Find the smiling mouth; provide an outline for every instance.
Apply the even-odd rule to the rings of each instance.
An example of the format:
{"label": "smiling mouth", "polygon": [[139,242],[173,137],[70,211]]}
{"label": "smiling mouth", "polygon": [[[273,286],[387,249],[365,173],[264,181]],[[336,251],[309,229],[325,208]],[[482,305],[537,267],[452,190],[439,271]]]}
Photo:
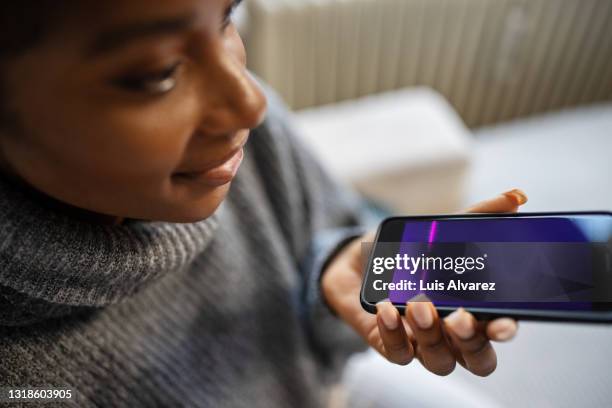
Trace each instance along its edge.
{"label": "smiling mouth", "polygon": [[223,158],[201,170],[187,171],[182,171],[174,173],[172,177],[176,180],[182,182],[197,183],[207,185],[211,187],[218,187],[231,182],[236,175],[244,155],[244,150],[242,146],[233,151]]}

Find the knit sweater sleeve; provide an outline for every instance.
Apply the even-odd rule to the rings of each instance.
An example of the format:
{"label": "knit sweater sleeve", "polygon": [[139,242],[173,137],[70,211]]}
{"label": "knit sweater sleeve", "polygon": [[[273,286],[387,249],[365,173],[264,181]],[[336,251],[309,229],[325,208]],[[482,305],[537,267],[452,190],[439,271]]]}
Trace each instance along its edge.
{"label": "knit sweater sleeve", "polygon": [[353,353],[365,350],[367,345],[355,331],[337,317],[331,310],[322,296],[320,282],[321,276],[325,267],[344,246],[353,239],[363,234],[364,230],[361,226],[330,229],[316,234],[302,268],[304,275],[303,298],[302,296],[303,318],[314,350],[325,366],[329,368],[332,375],[339,374],[340,369]]}
{"label": "knit sweater sleeve", "polygon": [[338,369],[352,353],[365,349],[365,343],[352,329],[331,311],[324,301],[320,289],[320,274],[326,264],[337,251],[352,238],[362,235],[368,228],[372,228],[371,219],[361,198],[351,190],[330,177],[300,140],[291,119],[291,114],[276,94],[267,89],[269,111],[265,123],[256,130],[252,138],[260,138],[256,154],[261,155],[257,161],[262,174],[272,174],[277,168],[275,183],[269,183],[268,197],[280,218],[279,225],[292,248],[301,274],[299,278],[302,283],[300,296],[303,320],[313,351],[330,373],[338,373]]}
{"label": "knit sweater sleeve", "polygon": [[302,302],[303,318],[314,350],[332,375],[340,373],[340,369],[351,355],[366,348],[366,344],[356,332],[330,310],[322,295],[320,282],[323,271],[336,254],[351,240],[364,234],[367,230],[367,218],[360,199],[345,187],[334,182],[315,162],[306,149],[300,151],[301,158],[310,169],[303,179],[306,197],[310,202],[309,214],[311,226],[308,249],[301,258],[301,270],[303,274]]}

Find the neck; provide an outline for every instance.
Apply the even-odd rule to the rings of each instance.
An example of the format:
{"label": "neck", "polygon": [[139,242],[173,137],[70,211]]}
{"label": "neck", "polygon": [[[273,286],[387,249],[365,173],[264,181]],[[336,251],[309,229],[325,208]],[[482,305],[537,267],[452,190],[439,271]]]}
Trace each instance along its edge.
{"label": "neck", "polygon": [[[26,324],[50,317],[46,312],[33,317],[24,295],[39,307],[46,302],[54,304],[48,311],[54,316],[72,313],[75,306],[98,307],[118,302],[140,291],[144,286],[156,281],[162,276],[183,271],[196,259],[213,240],[220,221],[217,213],[204,220],[193,223],[144,222],[135,219],[120,225],[103,225],[120,222],[118,218],[85,211],[51,199],[38,191],[18,186],[2,174],[0,181],[0,258],[0,299],[8,293],[12,296],[6,303],[12,305],[8,319],[13,325]],[[80,218],[93,219],[98,222],[85,222],[76,218],[74,213]],[[0,325],[3,324],[6,314],[0,312]]]}

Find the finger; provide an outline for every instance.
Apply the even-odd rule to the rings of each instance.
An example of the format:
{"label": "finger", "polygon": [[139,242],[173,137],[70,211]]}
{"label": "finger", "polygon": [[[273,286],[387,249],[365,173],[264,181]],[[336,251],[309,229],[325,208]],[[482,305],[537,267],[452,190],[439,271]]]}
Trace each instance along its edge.
{"label": "finger", "polygon": [[466,212],[494,213],[513,212],[517,211],[518,207],[526,203],[528,199],[525,193],[519,189],[514,189],[501,194],[494,198],[483,201],[467,209]]}
{"label": "finger", "polygon": [[473,373],[480,376],[486,376],[490,374],[495,370],[497,363],[496,353],[483,330],[478,330],[478,325],[476,319],[469,313],[462,308],[459,308],[444,319],[444,325],[445,329],[451,338],[454,346],[461,355],[466,368]]}
{"label": "finger", "polygon": [[406,319],[411,328],[418,347],[419,357],[424,366],[430,371],[438,375],[448,375],[455,369],[456,361],[443,334],[437,312],[431,302],[425,301],[414,300],[407,303],[406,314]]}
{"label": "finger", "polygon": [[395,307],[389,302],[380,302],[376,305],[377,309],[377,320],[380,336],[382,340],[383,354],[388,360],[396,364],[405,365],[411,362],[414,356],[414,351],[412,345],[409,340],[399,313]]}
{"label": "finger", "polygon": [[518,329],[518,325],[516,321],[510,318],[500,318],[492,321],[487,325],[486,329],[486,333],[488,337],[492,340],[500,342],[507,341],[511,339],[515,336]]}

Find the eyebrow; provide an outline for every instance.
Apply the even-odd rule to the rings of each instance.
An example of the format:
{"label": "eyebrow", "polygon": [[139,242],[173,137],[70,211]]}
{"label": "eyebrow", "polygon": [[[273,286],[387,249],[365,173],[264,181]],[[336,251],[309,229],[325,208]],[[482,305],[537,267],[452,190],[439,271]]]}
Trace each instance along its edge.
{"label": "eyebrow", "polygon": [[103,32],[97,36],[87,48],[86,55],[91,57],[108,52],[123,46],[128,42],[143,38],[180,32],[192,27],[195,19],[194,14],[190,14],[173,18],[131,23],[124,26],[115,27]]}

